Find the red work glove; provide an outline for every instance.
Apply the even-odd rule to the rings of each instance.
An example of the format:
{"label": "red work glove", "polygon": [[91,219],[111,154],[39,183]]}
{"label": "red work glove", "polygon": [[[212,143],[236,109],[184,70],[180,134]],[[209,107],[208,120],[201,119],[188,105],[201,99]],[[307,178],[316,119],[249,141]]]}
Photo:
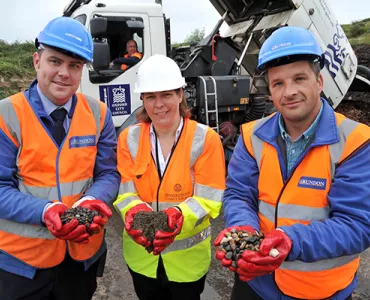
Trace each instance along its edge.
{"label": "red work glove", "polygon": [[[290,251],[292,246],[292,242],[290,238],[281,230],[274,230],[265,236],[265,238],[261,244],[259,252],[248,250],[244,251],[241,258],[237,261],[238,271],[241,280],[247,281],[257,276],[265,275],[271,273],[277,269],[284,261],[288,255]],[[270,256],[270,251],[275,248],[278,252],[277,257]]]}
{"label": "red work glove", "polygon": [[152,245],[152,241],[148,241],[147,238],[142,236],[142,230],[135,230],[131,229],[135,214],[141,211],[146,211],[150,212],[153,211],[151,207],[147,204],[145,203],[141,203],[137,205],[136,205],[128,210],[125,215],[125,228],[129,236],[130,235],[135,241],[135,242],[141,245],[146,248],[151,246]]}
{"label": "red work glove", "polygon": [[[226,237],[225,233],[230,232],[233,228],[237,231],[246,231],[251,233],[252,235],[256,230],[252,227],[248,225],[247,225],[245,226],[232,226],[226,229],[222,230],[215,240],[214,241],[214,246],[218,248],[221,244],[222,239]],[[231,266],[233,260],[225,258],[226,252],[225,252],[221,250],[217,249],[215,255],[216,259],[221,260],[221,262],[223,266],[228,268],[235,273],[236,270],[237,269]]]}
{"label": "red work glove", "polygon": [[73,207],[79,206],[91,210],[99,212],[102,216],[95,216],[93,219],[93,223],[90,224],[89,229],[93,234],[95,234],[100,233],[100,232],[108,221],[108,217],[109,219],[112,215],[112,212],[110,208],[101,200],[96,199],[92,200],[84,200],[82,199],[74,204]]}
{"label": "red work glove", "polygon": [[78,221],[75,219],[73,219],[68,223],[63,226],[60,216],[64,214],[65,211],[69,209],[65,204],[61,203],[52,203],[46,210],[44,214],[44,221],[48,229],[56,238],[78,243],[88,243],[89,234],[86,231],[86,225],[78,225]]}
{"label": "red work glove", "polygon": [[181,231],[184,219],[182,212],[178,209],[174,207],[170,207],[161,211],[167,214],[168,220],[167,219],[168,227],[174,231],[168,232],[158,230],[155,234],[155,238],[153,243],[154,247],[153,254],[156,255],[160,254],[163,250],[173,242],[175,238]]}

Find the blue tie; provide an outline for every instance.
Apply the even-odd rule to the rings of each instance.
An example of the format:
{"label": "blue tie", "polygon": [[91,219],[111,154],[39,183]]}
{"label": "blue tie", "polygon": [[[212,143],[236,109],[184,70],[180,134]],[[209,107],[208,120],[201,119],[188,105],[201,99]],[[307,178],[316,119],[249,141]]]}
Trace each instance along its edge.
{"label": "blue tie", "polygon": [[66,135],[66,132],[63,125],[64,121],[65,118],[67,114],[67,110],[64,108],[59,108],[55,110],[50,114],[51,117],[54,121],[54,128],[52,136],[59,146],[60,146],[63,140]]}

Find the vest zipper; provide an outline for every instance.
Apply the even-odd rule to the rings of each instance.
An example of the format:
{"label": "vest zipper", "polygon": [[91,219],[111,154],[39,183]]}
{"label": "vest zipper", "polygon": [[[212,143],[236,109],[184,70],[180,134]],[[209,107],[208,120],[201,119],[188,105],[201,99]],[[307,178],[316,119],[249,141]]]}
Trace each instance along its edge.
{"label": "vest zipper", "polygon": [[[295,171],[307,154],[312,148],[317,147],[315,146],[309,146],[301,156],[301,158],[297,163],[294,168],[291,172],[290,175],[284,183],[284,185],[280,192],[276,203],[275,214],[275,223],[274,225],[276,230],[278,223],[278,205],[280,201],[282,195],[291,178],[293,177]],[[286,166],[285,166],[286,168],[288,167]]]}

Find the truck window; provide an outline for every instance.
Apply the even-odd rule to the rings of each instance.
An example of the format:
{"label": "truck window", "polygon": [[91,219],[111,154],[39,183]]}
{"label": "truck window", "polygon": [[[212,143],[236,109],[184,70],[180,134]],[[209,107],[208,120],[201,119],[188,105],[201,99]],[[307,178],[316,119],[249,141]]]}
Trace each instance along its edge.
{"label": "truck window", "polygon": [[[110,64],[104,70],[90,70],[90,81],[93,83],[100,83],[109,82],[124,72],[129,72],[132,67],[140,61],[144,54],[144,43],[143,39],[144,25],[142,18],[136,17],[103,16],[103,17],[107,19],[107,29],[104,37],[109,45],[109,52]],[[134,44],[136,50],[132,50]]]}
{"label": "truck window", "polygon": [[74,18],[75,19],[81,23],[81,24],[85,25],[86,23],[87,16],[84,14],[80,15],[79,15]]}

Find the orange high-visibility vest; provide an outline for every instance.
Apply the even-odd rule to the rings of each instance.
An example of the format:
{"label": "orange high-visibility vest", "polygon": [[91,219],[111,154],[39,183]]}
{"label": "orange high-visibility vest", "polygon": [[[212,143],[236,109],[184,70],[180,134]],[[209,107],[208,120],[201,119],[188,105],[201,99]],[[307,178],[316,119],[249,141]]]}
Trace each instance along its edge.
{"label": "orange high-visibility vest", "polygon": [[[138,52],[135,53],[130,56],[128,55],[130,54],[126,54],[125,53],[124,58],[134,57],[137,57],[138,59],[142,59],[142,53]],[[121,70],[125,70],[129,68],[128,67],[126,64],[122,64],[121,66]]]}
{"label": "orange high-visibility vest", "polygon": [[[198,280],[207,273],[211,260],[211,248],[210,241],[211,237],[210,218],[216,218],[219,214],[222,203],[222,197],[225,186],[225,168],[222,144],[219,137],[215,131],[207,126],[185,118],[182,132],[172,153],[161,182],[151,153],[150,132],[150,124],[146,123],[137,124],[125,129],[119,136],[118,147],[118,169],[121,174],[121,183],[118,197],[114,204],[124,220],[126,212],[135,205],[145,202],[152,206],[154,211],[158,211],[176,205],[181,208],[185,220],[181,231],[172,244],[164,250],[161,254],[168,279],[175,282],[192,282]],[[123,236],[123,244],[125,261],[132,270],[148,277],[156,278],[159,257],[147,253],[145,249],[130,238],[125,230]]]}
{"label": "orange high-visibility vest", "polygon": [[[253,155],[256,160],[259,170],[258,190],[259,194],[259,210],[260,230],[267,234],[277,227],[294,225],[298,223],[307,225],[314,221],[322,221],[329,218],[329,204],[327,198],[331,185],[331,181],[334,176],[335,165],[346,158],[370,138],[370,131],[368,127],[350,120],[339,114],[335,113],[339,134],[341,141],[332,145],[325,145],[312,148],[293,172],[288,182],[284,185],[277,152],[275,148],[257,137],[254,132],[264,124],[269,117],[242,125],[242,130],[244,143],[249,153]],[[287,296],[302,299],[325,299],[345,288],[352,282],[359,265],[359,254],[308,263],[300,261],[285,261],[275,272],[275,281],[280,290]],[[298,189],[297,185],[307,178],[320,178],[320,188],[314,189]],[[326,185],[321,184],[324,180],[326,180]]]}
{"label": "orange high-visibility vest", "polygon": [[[18,187],[21,192],[42,199],[53,201],[61,201],[70,207],[80,198],[93,182],[93,176],[98,140],[103,127],[106,114],[106,106],[99,101],[77,94],[77,99],[72,121],[67,135],[59,152],[58,147],[53,140],[49,132],[44,128],[23,93],[19,93],[1,101],[2,109],[7,111],[0,116],[0,127],[10,140],[18,147],[17,176],[19,183]],[[46,227],[35,225],[17,223],[10,220],[1,219],[0,226],[0,250],[36,268],[49,268],[57,265],[62,262],[65,256],[67,247],[72,258],[81,261],[91,258],[99,249],[103,241],[103,233],[91,236],[88,244],[82,244],[67,242],[55,238]]]}

